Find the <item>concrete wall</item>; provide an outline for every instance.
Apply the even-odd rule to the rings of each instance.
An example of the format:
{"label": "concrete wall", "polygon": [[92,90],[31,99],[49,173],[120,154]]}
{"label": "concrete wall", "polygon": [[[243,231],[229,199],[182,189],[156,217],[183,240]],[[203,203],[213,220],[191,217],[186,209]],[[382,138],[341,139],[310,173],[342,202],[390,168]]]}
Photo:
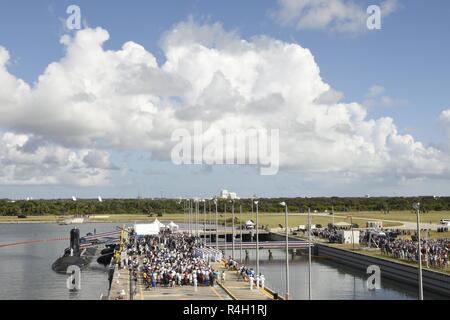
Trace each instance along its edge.
{"label": "concrete wall", "polygon": [[[315,249],[315,254],[319,256],[325,256],[330,258],[336,262],[359,269],[365,272],[370,265],[376,265],[380,267],[381,271],[381,279],[386,278],[403,283],[418,287],[418,267],[407,265],[369,256],[362,254],[320,244],[316,244]],[[423,269],[423,282],[424,290],[448,297],[450,297],[450,275],[448,274]]]}

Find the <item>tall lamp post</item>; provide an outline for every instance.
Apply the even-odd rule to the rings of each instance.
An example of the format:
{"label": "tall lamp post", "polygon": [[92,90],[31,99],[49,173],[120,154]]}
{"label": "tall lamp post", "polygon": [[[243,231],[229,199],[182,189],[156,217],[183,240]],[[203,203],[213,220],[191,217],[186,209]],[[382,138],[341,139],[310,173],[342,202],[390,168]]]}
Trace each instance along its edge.
{"label": "tall lamp post", "polygon": [[204,245],[206,248],[206,200],[204,199],[202,199],[203,205],[203,210],[204,208],[203,213],[204,218],[203,225],[203,233]]}
{"label": "tall lamp post", "polygon": [[242,256],[243,246],[243,234],[242,213],[243,209],[241,204],[240,207],[240,239],[240,261],[242,264],[243,260]]}
{"label": "tall lamp post", "polygon": [[309,284],[309,300],[312,300],[312,260],[311,255],[312,257],[311,246],[311,210],[312,209],[308,208],[308,264]]}
{"label": "tall lamp post", "polygon": [[212,245],[212,217],[211,200],[213,199],[209,199],[208,201],[209,209],[209,225],[208,229],[209,233],[209,238],[210,248]]}
{"label": "tall lamp post", "polygon": [[192,236],[192,204],[191,199],[188,199],[188,223],[189,235]]}
{"label": "tall lamp post", "polygon": [[227,202],[225,199],[224,204],[224,249],[225,257],[227,254],[227,248],[228,250],[227,241],[227,225],[226,214],[227,206]]}
{"label": "tall lamp post", "polygon": [[214,199],[215,208],[216,222],[216,250],[219,251],[219,243],[218,245],[219,236],[218,219],[218,200],[216,199]]}
{"label": "tall lamp post", "polygon": [[195,199],[195,211],[196,227],[196,237],[199,238],[199,199],[197,199],[199,198]]}
{"label": "tall lamp post", "polygon": [[234,261],[235,257],[235,200],[230,201],[232,202],[232,258]]}
{"label": "tall lamp post", "polygon": [[286,262],[286,300],[289,300],[290,291],[289,280],[289,234],[288,213],[288,207],[286,203],[284,201],[279,204],[285,208],[285,238]]}
{"label": "tall lamp post", "polygon": [[183,212],[184,224],[184,228],[186,228],[187,222],[187,209],[186,202],[183,200],[185,199],[181,199],[183,206]]}
{"label": "tall lamp post", "polygon": [[422,260],[421,247],[420,226],[420,203],[415,203],[414,202],[413,207],[416,211],[417,232],[417,248],[418,252],[419,272],[419,276],[418,274],[419,280],[419,300],[423,300],[423,288],[422,267]]}
{"label": "tall lamp post", "polygon": [[259,201],[254,201],[254,203],[256,206],[256,274],[258,277],[260,272],[259,263]]}

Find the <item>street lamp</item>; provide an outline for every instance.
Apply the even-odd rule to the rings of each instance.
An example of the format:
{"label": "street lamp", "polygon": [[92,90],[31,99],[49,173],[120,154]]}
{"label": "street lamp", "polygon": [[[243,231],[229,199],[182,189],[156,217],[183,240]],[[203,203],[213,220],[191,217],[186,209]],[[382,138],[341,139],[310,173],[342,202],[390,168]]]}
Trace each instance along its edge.
{"label": "street lamp", "polygon": [[254,201],[254,203],[256,206],[256,275],[259,276],[259,235],[259,201]]}
{"label": "street lamp", "polygon": [[192,227],[191,223],[192,209],[192,204],[191,199],[188,199],[188,224],[189,236],[192,236]]}
{"label": "street lamp", "polygon": [[311,255],[312,257],[311,246],[311,210],[312,209],[308,208],[308,259],[309,287],[309,300],[312,300],[312,260]]}
{"label": "street lamp", "polygon": [[[240,239],[240,259],[241,265],[243,260],[242,260],[243,242],[243,226],[242,221],[243,223],[242,217],[242,213],[243,209],[241,204],[240,206]],[[257,275],[258,277],[258,274]]]}
{"label": "street lamp", "polygon": [[204,245],[206,248],[206,200],[204,199],[202,199],[204,211],[203,213],[204,217],[203,231]]}
{"label": "street lamp", "polygon": [[231,200],[230,202],[232,202],[232,258],[234,261],[235,255],[235,220],[235,200]]}
{"label": "street lamp", "polygon": [[209,234],[209,238],[210,248],[212,245],[212,217],[211,200],[213,199],[209,199],[208,201],[209,211],[209,224],[208,228]]}
{"label": "street lamp", "polygon": [[197,238],[199,238],[199,226],[198,222],[199,216],[199,199],[197,198],[194,199],[195,205],[195,227],[196,233],[195,233]]}
{"label": "street lamp", "polygon": [[218,203],[217,199],[214,199],[215,208],[216,220],[216,250],[219,251],[218,238],[219,238],[218,221]]}
{"label": "street lamp", "polygon": [[417,210],[416,211],[417,232],[417,247],[418,251],[419,271],[419,300],[423,300],[423,288],[422,267],[422,258],[421,249],[420,228],[420,216],[419,218],[420,212],[420,203],[418,202],[413,204],[413,209]]}
{"label": "street lamp", "polygon": [[225,199],[224,204],[224,249],[225,257],[227,254],[227,247],[228,249],[227,242],[227,225],[226,214],[227,206],[227,202]]}
{"label": "street lamp", "polygon": [[286,252],[286,300],[289,300],[290,291],[289,282],[289,234],[288,213],[288,207],[286,203],[282,202],[279,204],[285,208],[285,238],[286,244],[285,242],[286,248],[285,247]]}

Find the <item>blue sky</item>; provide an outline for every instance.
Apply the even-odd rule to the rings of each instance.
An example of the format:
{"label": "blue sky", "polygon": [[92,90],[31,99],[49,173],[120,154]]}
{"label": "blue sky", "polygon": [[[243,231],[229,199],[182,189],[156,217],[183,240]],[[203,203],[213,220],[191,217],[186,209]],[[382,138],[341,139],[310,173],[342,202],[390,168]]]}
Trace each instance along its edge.
{"label": "blue sky", "polygon": [[[225,30],[234,30],[244,39],[265,35],[289,43],[297,43],[311,51],[320,70],[323,80],[344,95],[342,101],[363,103],[371,87],[376,85],[384,88],[384,94],[393,100],[393,105],[385,106],[376,103],[368,109],[368,118],[393,117],[400,134],[410,134],[425,145],[439,147],[449,142],[438,122],[441,112],[450,108],[450,45],[448,40],[450,28],[450,3],[444,0],[422,1],[399,1],[400,7],[382,21],[382,30],[364,32],[360,34],[334,32],[326,29],[300,30],[291,25],[282,25],[272,17],[278,6],[278,2],[265,0],[233,1],[126,1],[17,1],[1,0],[0,5],[0,45],[9,51],[11,58],[8,67],[9,72],[32,86],[49,64],[65,56],[64,47],[58,42],[62,35],[69,33],[63,26],[67,6],[73,3],[81,7],[83,19],[89,28],[102,27],[109,32],[110,38],[105,45],[105,49],[118,50],[126,41],[134,41],[156,56],[160,65],[166,61],[160,44],[165,32],[190,17],[200,24],[222,23]],[[213,195],[223,188],[235,190],[246,197],[254,193],[264,195],[340,195],[429,193],[430,188],[415,183],[399,186],[396,182],[388,181],[373,185],[342,184],[339,188],[324,186],[318,179],[313,183],[306,183],[303,175],[282,171],[277,177],[260,177],[253,168],[215,168],[211,171],[197,167],[180,168],[167,163],[139,160],[148,156],[147,152],[132,152],[126,156],[124,151],[110,150],[113,163],[134,167],[135,172],[128,172],[126,179],[130,184],[115,183],[110,187],[100,186],[81,187],[66,185],[14,186],[6,184],[0,187],[0,197],[23,197],[27,195],[38,197],[65,197],[75,193],[88,197],[100,194],[113,197],[134,197],[139,193],[144,196],[175,196]],[[430,182],[435,188],[432,192],[447,194],[447,179]],[[358,1],[363,7],[378,1]]]}

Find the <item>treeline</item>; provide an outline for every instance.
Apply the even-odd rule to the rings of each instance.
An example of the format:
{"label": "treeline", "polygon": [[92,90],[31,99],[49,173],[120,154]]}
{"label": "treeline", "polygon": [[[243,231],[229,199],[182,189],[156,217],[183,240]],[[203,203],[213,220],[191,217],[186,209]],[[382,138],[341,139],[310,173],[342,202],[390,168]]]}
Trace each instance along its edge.
{"label": "treeline", "polygon": [[[0,200],[0,215],[12,216],[23,215],[65,215],[138,214],[155,215],[167,213],[183,213],[188,206],[188,201],[183,201],[172,199],[109,199],[104,201],[79,199],[78,201],[66,200],[42,200],[18,201]],[[290,212],[306,212],[309,208],[313,211],[323,212],[327,211],[344,212],[367,211],[382,211],[388,214],[390,211],[411,210],[413,202],[420,202],[422,212],[450,210],[450,197],[421,197],[417,198],[405,197],[347,198],[330,197],[332,198],[259,198],[259,212],[283,212],[280,202],[286,202]],[[239,212],[241,204],[244,212],[250,212],[252,207],[250,199],[235,200],[235,211]],[[229,201],[218,200],[218,212],[231,212],[232,205]],[[206,210],[215,210],[215,204],[211,201],[206,201]],[[203,212],[204,202],[200,202],[200,211]]]}

